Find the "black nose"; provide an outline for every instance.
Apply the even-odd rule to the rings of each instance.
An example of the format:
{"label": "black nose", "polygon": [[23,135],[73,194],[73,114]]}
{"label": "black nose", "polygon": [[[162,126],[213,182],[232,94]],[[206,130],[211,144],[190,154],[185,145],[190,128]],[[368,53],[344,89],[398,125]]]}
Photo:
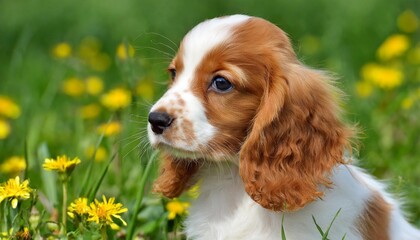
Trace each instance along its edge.
{"label": "black nose", "polygon": [[162,112],[150,112],[149,115],[148,120],[151,125],[152,129],[153,132],[157,134],[162,134],[164,130],[170,126],[173,120],[173,119],[169,114]]}

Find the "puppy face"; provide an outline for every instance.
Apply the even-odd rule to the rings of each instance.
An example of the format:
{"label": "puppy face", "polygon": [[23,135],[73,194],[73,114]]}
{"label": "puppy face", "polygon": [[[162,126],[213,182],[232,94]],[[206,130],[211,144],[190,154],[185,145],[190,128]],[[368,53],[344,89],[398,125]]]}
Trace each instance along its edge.
{"label": "puppy face", "polygon": [[167,118],[167,126],[163,123],[155,120],[150,122],[148,128],[149,138],[152,145],[163,149],[170,154],[178,157],[199,158],[214,160],[226,159],[238,154],[252,124],[252,120],[256,114],[270,74],[270,68],[277,64],[277,59],[273,58],[271,50],[275,44],[270,38],[284,40],[283,46],[290,47],[285,36],[273,36],[284,34],[278,30],[271,31],[275,26],[261,20],[240,15],[211,19],[200,24],[186,35],[181,44],[180,49],[168,68],[172,79],[169,89],[151,109],[156,118]]}

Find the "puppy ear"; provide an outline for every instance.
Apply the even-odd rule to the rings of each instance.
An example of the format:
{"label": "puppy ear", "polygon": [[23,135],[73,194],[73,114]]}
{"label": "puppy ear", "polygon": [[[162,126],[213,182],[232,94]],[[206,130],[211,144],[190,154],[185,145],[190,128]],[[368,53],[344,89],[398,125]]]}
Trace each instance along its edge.
{"label": "puppy ear", "polygon": [[155,180],[153,188],[153,192],[160,193],[169,198],[177,197],[182,194],[183,191],[192,185],[191,180],[192,176],[196,173],[199,168],[199,164],[195,161],[190,160],[186,159],[177,159],[165,154],[163,163],[161,169],[160,176]]}
{"label": "puppy ear", "polygon": [[328,178],[334,166],[343,162],[343,151],[349,147],[349,141],[352,131],[339,120],[338,96],[334,87],[328,83],[328,78],[321,72],[309,69],[299,63],[292,63],[282,72],[271,71],[266,88],[249,134],[240,151],[240,174],[244,183],[245,189],[252,199],[265,208],[277,211],[290,211],[299,209],[324,194],[319,187],[323,185],[328,187],[331,183]]}

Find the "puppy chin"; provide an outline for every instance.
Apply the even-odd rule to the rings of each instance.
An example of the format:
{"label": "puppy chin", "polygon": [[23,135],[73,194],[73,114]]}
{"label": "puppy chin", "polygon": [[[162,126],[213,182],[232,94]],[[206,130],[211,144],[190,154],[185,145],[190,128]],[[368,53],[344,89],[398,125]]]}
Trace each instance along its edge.
{"label": "puppy chin", "polygon": [[196,159],[203,158],[202,154],[197,153],[193,151],[185,150],[187,149],[178,148],[168,144],[163,143],[159,143],[156,148],[165,153],[174,157],[175,158],[192,159]]}
{"label": "puppy chin", "polygon": [[226,161],[233,162],[237,159],[237,156],[226,156],[219,153],[206,153],[206,151],[192,151],[181,148],[175,147],[169,144],[168,144],[162,142],[155,144],[153,147],[158,150],[176,159],[181,159],[195,161],[218,162],[222,162]]}

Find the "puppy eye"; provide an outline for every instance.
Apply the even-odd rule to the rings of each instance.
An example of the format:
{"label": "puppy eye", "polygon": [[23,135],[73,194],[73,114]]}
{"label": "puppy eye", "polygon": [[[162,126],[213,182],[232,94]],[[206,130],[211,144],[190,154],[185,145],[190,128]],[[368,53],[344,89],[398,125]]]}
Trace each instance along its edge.
{"label": "puppy eye", "polygon": [[212,88],[216,91],[221,93],[225,93],[231,91],[233,88],[233,86],[231,82],[230,82],[225,78],[221,76],[217,76],[215,77],[214,77],[211,84],[211,88]]}
{"label": "puppy eye", "polygon": [[176,69],[168,69],[169,72],[172,80],[174,80],[176,76]]}

